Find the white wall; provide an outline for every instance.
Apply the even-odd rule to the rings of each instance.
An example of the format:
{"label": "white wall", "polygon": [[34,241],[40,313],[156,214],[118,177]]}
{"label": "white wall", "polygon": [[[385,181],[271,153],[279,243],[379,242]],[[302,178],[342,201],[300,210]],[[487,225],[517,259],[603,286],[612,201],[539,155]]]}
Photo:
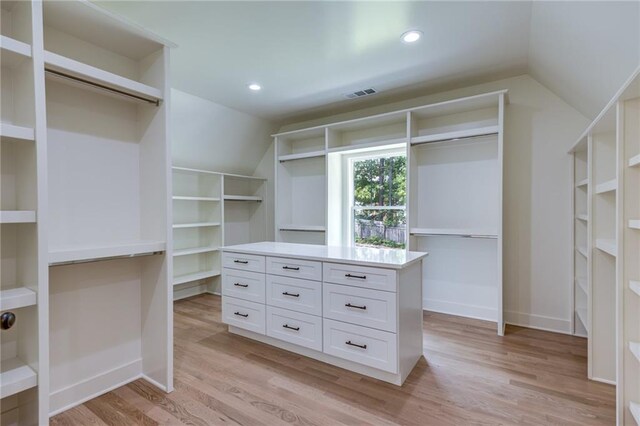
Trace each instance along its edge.
{"label": "white wall", "polygon": [[[517,77],[334,116],[285,126],[280,131],[290,130],[404,108],[506,88],[509,92],[510,103],[506,110],[505,137],[505,191],[504,195],[505,257],[505,306],[507,322],[570,333],[572,285],[572,160],[567,151],[588,124],[586,118],[528,75]],[[261,172],[273,177],[273,153],[270,149],[261,164]]]}
{"label": "white wall", "polygon": [[173,164],[178,166],[241,174],[252,175],[272,140],[270,136],[273,130],[272,124],[266,120],[255,117],[178,90],[172,89],[171,121],[172,153]]}

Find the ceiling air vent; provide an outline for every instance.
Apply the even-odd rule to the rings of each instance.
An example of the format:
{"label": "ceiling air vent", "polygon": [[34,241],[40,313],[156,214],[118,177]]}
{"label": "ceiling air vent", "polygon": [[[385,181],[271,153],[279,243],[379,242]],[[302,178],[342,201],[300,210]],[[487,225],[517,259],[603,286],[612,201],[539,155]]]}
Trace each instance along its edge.
{"label": "ceiling air vent", "polygon": [[367,88],[369,89],[365,89],[346,94],[345,95],[346,98],[353,99],[375,94],[377,92],[376,90],[372,88]]}

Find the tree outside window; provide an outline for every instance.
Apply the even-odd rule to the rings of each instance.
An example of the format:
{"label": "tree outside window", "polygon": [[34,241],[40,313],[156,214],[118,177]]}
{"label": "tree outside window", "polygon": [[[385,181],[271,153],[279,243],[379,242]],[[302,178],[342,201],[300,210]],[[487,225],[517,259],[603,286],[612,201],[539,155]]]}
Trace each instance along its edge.
{"label": "tree outside window", "polygon": [[354,240],[355,246],[366,246],[396,248],[404,248],[406,243],[406,157],[402,155],[358,159],[352,161],[353,192],[352,209]]}

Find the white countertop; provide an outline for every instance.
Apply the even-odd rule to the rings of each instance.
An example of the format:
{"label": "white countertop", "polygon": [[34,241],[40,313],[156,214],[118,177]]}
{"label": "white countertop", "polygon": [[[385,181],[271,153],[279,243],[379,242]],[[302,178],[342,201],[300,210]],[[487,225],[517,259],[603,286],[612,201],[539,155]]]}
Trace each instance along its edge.
{"label": "white countertop", "polygon": [[301,259],[323,261],[334,261],[342,263],[357,264],[365,266],[374,266],[395,269],[401,269],[427,256],[427,252],[408,252],[402,249],[383,249],[364,247],[329,246],[321,245],[297,244],[278,242],[260,242],[222,247],[222,251],[244,253],[269,256],[297,258]]}

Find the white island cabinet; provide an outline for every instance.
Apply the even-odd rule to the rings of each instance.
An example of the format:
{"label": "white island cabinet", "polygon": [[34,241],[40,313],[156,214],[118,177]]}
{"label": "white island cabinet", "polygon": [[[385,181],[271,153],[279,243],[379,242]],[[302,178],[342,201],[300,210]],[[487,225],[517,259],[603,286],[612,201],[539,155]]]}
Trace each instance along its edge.
{"label": "white island cabinet", "polygon": [[229,325],[230,332],[297,353],[368,376],[401,386],[423,353],[422,317],[422,260],[428,253],[359,247],[338,247],[276,242],[262,242],[223,247],[222,298],[222,321]]}

